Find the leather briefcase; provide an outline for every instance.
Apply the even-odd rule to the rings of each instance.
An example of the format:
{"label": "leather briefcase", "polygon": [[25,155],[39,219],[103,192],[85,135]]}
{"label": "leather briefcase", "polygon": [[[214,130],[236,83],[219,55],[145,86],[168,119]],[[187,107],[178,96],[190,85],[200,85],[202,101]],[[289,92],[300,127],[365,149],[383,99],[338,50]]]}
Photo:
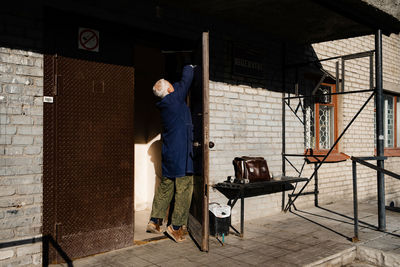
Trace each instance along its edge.
{"label": "leather briefcase", "polygon": [[266,160],[262,157],[253,157],[243,156],[241,157],[235,157],[233,161],[234,168],[235,172],[235,178],[234,182],[241,183],[251,183],[256,182],[267,181],[271,180]]}

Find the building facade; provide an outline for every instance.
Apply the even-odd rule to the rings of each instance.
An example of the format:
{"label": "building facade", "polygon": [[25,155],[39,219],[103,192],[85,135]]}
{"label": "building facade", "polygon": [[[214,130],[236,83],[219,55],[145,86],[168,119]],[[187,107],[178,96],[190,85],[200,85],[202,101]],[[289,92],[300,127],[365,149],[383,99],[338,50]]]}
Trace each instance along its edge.
{"label": "building facade", "polygon": [[[226,178],[227,174],[234,175],[232,164],[232,159],[237,156],[249,155],[256,156],[263,156],[267,159],[270,172],[275,176],[282,175],[282,94],[261,87],[255,88],[245,85],[233,85],[226,83],[211,81],[210,92],[210,114],[211,118],[210,135],[217,145],[211,152],[211,160],[213,167],[210,175],[214,184]],[[343,152],[350,156],[371,156],[375,154],[374,123],[374,102],[371,100],[340,141],[338,152]],[[319,171],[319,197],[320,203],[328,203],[339,200],[352,200],[352,177],[351,160],[341,162],[323,164]],[[310,51],[307,55],[321,59],[374,50],[374,36],[363,36],[354,38],[318,43],[306,48]],[[383,74],[385,94],[389,101],[399,93],[399,56],[398,49],[400,40],[398,35],[392,35],[383,39]],[[345,91],[353,91],[369,89],[370,74],[369,69],[369,58],[350,60],[346,66],[346,80]],[[337,128],[340,134],[370,95],[370,93],[339,95]],[[306,147],[303,126],[286,105],[286,153],[299,154],[304,153]],[[246,218],[256,218],[261,214],[272,214],[281,210],[281,193],[273,195],[251,198],[246,201]],[[364,199],[375,199],[377,190],[376,172],[361,165],[358,169],[359,185],[359,196]],[[387,205],[392,201],[397,203],[399,194],[399,183],[393,178],[389,177],[385,180]],[[385,143],[385,153],[390,155],[384,167],[398,173],[396,150],[397,145]],[[314,195],[300,196],[296,202],[297,206],[309,205],[314,203]],[[394,104],[389,103],[384,117],[394,123]],[[330,73],[335,73],[335,60],[322,62],[322,67]],[[314,169],[314,164],[307,164],[303,173],[304,177],[310,177]],[[303,159],[290,159],[299,170],[303,163]],[[216,192],[212,197],[213,201],[223,202],[224,197]],[[294,176],[298,174],[287,164],[287,175]],[[388,126],[384,132],[397,131],[397,126]],[[314,181],[307,186],[306,191],[314,191]],[[238,215],[240,211],[240,204],[233,213]],[[296,108],[298,101],[293,100],[292,107]],[[293,86],[287,89],[294,90]],[[394,140],[393,134],[390,139]]]}
{"label": "building facade", "polygon": [[[232,161],[235,156],[263,156],[267,161],[272,177],[282,175],[282,96],[295,96],[295,79],[299,82],[299,93],[304,94],[315,88],[315,72],[322,70],[335,76],[336,60],[324,61],[318,65],[297,70],[283,68],[287,65],[374,50],[374,35],[369,35],[308,44],[286,41],[244,25],[237,25],[177,8],[161,7],[154,3],[132,5],[122,3],[111,8],[108,4],[86,4],[84,9],[79,1],[68,4],[31,4],[25,3],[2,8],[0,30],[0,193],[0,262],[13,266],[42,264],[48,252],[42,243],[46,221],[46,208],[53,203],[44,196],[50,189],[44,179],[49,162],[42,159],[51,147],[44,141],[49,135],[45,123],[49,118],[43,106],[52,104],[44,87],[52,77],[45,59],[48,54],[57,54],[48,43],[64,40],[62,35],[48,35],[48,28],[56,32],[50,19],[55,10],[72,17],[83,17],[81,27],[106,29],[99,34],[100,38],[118,37],[104,45],[101,40],[99,49],[111,48],[101,59],[108,63],[115,57],[132,58],[121,64],[135,68],[135,93],[134,156],[134,174],[131,178],[134,189],[131,212],[149,209],[160,170],[160,124],[149,86],[161,75],[168,75],[173,79],[176,70],[172,69],[185,63],[185,51],[190,50],[189,58],[195,62],[200,37],[205,28],[210,31],[209,139],[216,144],[209,152],[209,202],[225,203],[227,199],[211,187],[234,173]],[[286,153],[304,154],[306,149],[331,144],[370,95],[365,93],[338,95],[333,109],[324,102],[319,103],[318,109],[330,114],[330,119],[315,116],[309,126],[311,132],[307,132],[288,106],[285,107]],[[400,94],[400,37],[397,33],[383,37],[383,84],[385,92],[385,152],[390,156],[385,162],[385,168],[397,173],[400,153],[400,124],[397,106]],[[319,204],[352,199],[351,160],[324,164],[318,171]],[[336,151],[351,156],[373,156],[375,152],[374,102],[371,101],[340,141]],[[344,91],[370,89],[369,58],[347,60]],[[247,199],[245,218],[252,219],[280,212],[282,207],[282,192]],[[359,199],[376,199],[376,171],[359,166]],[[389,177],[385,179],[387,204],[393,201],[398,205],[400,183]],[[70,28],[58,21],[60,33],[78,49],[79,36],[68,39]],[[314,205],[314,195],[300,196],[295,206],[304,207]],[[309,177],[314,169],[314,164],[306,164],[302,176]],[[300,170],[304,160],[303,156],[292,159],[292,164]],[[238,222],[240,207],[239,203],[233,211],[233,222]],[[286,163],[286,175],[296,176],[296,172]],[[180,56],[172,56],[163,52],[177,50]],[[58,55],[68,57],[70,51],[66,48]],[[290,102],[292,109],[297,109],[298,99]],[[81,51],[90,62],[91,51]],[[117,52],[122,47],[130,52],[123,55]],[[305,190],[314,191],[314,180]],[[77,129],[91,129],[85,123]],[[79,31],[74,23],[71,31]],[[315,112],[317,107],[313,104],[309,107]],[[125,42],[117,41],[126,36]],[[129,168],[121,162],[121,168]],[[99,88],[93,84],[94,92]],[[334,86],[334,78],[329,81]],[[325,124],[328,129],[320,129]]]}

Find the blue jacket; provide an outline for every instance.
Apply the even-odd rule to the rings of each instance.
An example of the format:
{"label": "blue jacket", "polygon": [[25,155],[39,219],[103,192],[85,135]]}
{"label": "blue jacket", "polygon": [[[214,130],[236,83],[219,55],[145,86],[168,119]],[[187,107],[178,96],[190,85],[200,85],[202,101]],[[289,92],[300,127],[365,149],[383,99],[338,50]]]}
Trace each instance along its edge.
{"label": "blue jacket", "polygon": [[160,111],[163,130],[162,131],[162,176],[172,178],[182,177],[193,172],[193,128],[190,110],[186,104],[186,97],[193,79],[193,68],[190,66],[183,67],[182,80],[173,84],[174,92],[167,95],[160,101],[156,104]]}

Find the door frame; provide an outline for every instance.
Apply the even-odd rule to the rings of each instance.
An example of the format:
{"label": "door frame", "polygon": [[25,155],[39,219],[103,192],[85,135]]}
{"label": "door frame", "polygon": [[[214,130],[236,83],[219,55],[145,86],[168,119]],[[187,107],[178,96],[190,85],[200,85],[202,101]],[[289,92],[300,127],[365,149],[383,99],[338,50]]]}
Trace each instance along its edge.
{"label": "door frame", "polygon": [[191,213],[189,216],[188,229],[191,235],[202,251],[209,251],[209,214],[208,210],[209,194],[209,118],[209,32],[203,32],[202,37],[202,92],[203,97],[202,102],[202,107],[203,109],[202,114],[203,120],[202,127],[203,131],[202,156],[203,175],[202,196],[200,200],[203,208],[202,211],[202,221],[198,221]]}
{"label": "door frame", "polygon": [[204,252],[209,250],[209,209],[208,205],[209,199],[209,139],[209,32],[203,32],[202,36],[202,40],[203,76],[203,141],[203,174],[204,184],[203,207],[203,238],[201,248]]}

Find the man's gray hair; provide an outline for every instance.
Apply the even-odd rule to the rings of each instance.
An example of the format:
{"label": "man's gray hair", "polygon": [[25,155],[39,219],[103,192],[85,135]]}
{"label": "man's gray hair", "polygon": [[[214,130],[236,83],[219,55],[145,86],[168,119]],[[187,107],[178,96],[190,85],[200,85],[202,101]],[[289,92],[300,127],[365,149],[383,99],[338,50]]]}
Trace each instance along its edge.
{"label": "man's gray hair", "polygon": [[153,93],[158,97],[163,98],[167,95],[168,95],[169,82],[163,79],[160,79],[154,84],[153,89]]}

